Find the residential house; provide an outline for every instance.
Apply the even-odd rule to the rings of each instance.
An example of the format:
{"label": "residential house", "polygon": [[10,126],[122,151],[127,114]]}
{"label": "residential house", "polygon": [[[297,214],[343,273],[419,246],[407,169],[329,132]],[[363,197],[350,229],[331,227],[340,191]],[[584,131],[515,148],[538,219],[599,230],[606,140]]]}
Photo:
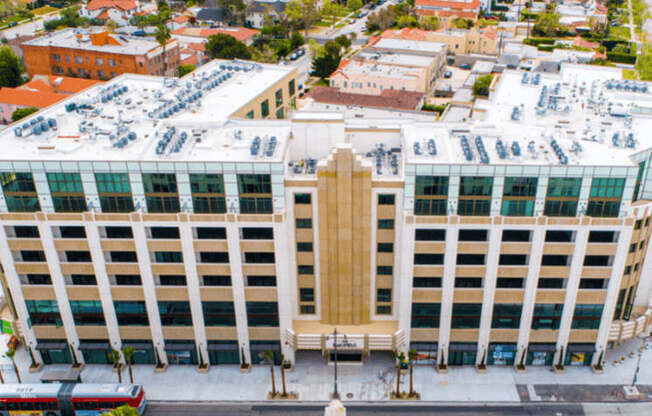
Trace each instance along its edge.
{"label": "residential house", "polygon": [[435,16],[444,21],[452,20],[456,18],[461,18],[477,20],[482,4],[480,0],[415,0],[415,12],[421,17]]}
{"label": "residential house", "polygon": [[91,0],[87,3],[82,5],[79,11],[80,16],[100,20],[110,20],[119,25],[128,25],[130,19],[138,13],[142,12],[142,8],[138,0]]}

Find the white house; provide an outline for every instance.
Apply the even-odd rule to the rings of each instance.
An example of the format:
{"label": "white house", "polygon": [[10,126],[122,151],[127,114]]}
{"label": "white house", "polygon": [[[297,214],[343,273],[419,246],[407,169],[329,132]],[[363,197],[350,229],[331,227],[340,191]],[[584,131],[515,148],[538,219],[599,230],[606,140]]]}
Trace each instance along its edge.
{"label": "white house", "polygon": [[120,25],[128,25],[131,17],[142,11],[141,3],[137,0],[91,0],[80,9],[80,16],[85,17],[106,20],[111,20]]}

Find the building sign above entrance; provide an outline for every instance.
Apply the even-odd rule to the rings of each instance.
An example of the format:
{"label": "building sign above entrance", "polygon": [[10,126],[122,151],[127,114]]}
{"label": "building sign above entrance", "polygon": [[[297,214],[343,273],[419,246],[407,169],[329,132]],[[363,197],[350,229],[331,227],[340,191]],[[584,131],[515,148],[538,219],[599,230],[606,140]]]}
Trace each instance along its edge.
{"label": "building sign above entrance", "polygon": [[[364,350],[364,335],[354,335],[338,334],[336,338],[338,350]],[[331,334],[326,335],[326,349],[330,350],[335,348],[335,337]]]}

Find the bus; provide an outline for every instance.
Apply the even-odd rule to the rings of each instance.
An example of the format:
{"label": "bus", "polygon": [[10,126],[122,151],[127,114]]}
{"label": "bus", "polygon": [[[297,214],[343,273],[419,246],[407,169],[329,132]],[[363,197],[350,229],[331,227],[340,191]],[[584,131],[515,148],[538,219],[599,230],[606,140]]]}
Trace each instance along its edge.
{"label": "bus", "polygon": [[97,416],[121,406],[126,405],[136,409],[139,415],[143,415],[147,403],[142,385],[124,384],[80,384],[67,383],[63,384],[8,384],[0,385],[0,416]]}

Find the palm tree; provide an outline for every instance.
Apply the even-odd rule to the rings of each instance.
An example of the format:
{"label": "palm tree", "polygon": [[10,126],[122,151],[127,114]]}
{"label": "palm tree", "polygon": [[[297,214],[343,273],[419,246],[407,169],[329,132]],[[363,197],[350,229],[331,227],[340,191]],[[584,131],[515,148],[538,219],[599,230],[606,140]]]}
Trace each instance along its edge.
{"label": "palm tree", "polygon": [[113,362],[114,366],[117,370],[120,385],[122,382],[122,378],[121,371],[122,369],[120,361],[121,361],[121,356],[120,352],[116,350],[112,350],[110,355],[111,359]]}
{"label": "palm tree", "polygon": [[122,352],[128,367],[129,375],[130,377],[130,381],[133,385],[134,382],[132,364],[132,360],[135,353],[135,347],[131,346],[127,346],[122,349]]}
{"label": "palm tree", "polygon": [[415,395],[415,393],[413,387],[413,370],[414,362],[417,356],[417,352],[415,349],[411,349],[408,351],[409,367],[409,397],[411,397]]}
{"label": "palm tree", "polygon": [[166,49],[167,42],[170,40],[171,36],[170,29],[165,25],[161,23],[157,27],[155,34],[155,39],[163,49],[162,55],[163,61],[163,76],[167,75]]}
{"label": "palm tree", "polygon": [[[14,348],[9,348],[5,354],[6,357],[10,358],[16,374],[19,383],[23,383],[17,366],[14,359],[16,351]],[[2,381],[3,385],[4,383],[4,378]],[[0,378],[2,378],[1,375]]]}
{"label": "palm tree", "polygon": [[262,360],[267,362],[270,364],[270,368],[272,385],[272,390],[271,394],[272,398],[276,396],[276,388],[274,372],[274,355],[272,351],[271,350],[267,350],[265,351],[260,353],[259,356]]}
{"label": "palm tree", "polygon": [[282,385],[282,397],[287,397],[286,383],[285,372],[285,368],[284,363],[285,365],[285,359],[283,354],[281,354],[281,365]]}
{"label": "palm tree", "polygon": [[405,355],[403,352],[397,353],[395,351],[394,356],[397,360],[397,371],[396,388],[395,395],[396,399],[401,397],[400,386],[401,371],[402,367],[405,362]]}

